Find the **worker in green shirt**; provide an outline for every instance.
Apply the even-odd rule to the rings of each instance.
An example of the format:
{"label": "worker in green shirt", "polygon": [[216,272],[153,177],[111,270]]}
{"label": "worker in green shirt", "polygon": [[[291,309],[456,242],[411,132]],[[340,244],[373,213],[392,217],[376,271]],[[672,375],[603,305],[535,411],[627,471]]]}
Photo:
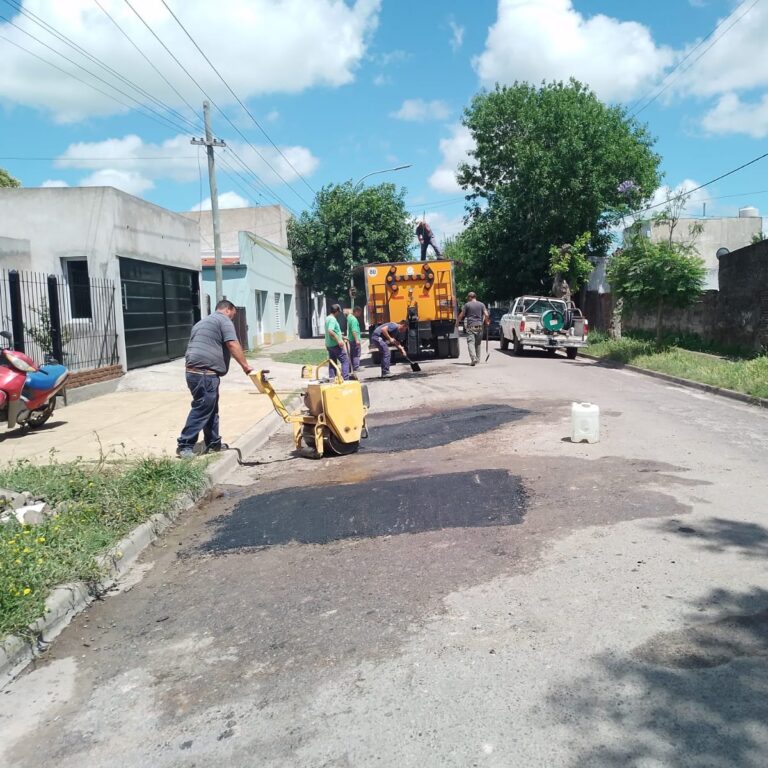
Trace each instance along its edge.
{"label": "worker in green shirt", "polygon": [[360,321],[363,315],[363,311],[362,307],[357,306],[353,308],[352,312],[347,319],[347,336],[349,344],[352,371],[356,372],[360,370],[361,347],[361,338]]}
{"label": "worker in green shirt", "polygon": [[[342,311],[340,304],[333,304],[325,321],[325,343],[330,361],[336,362],[341,368],[343,379],[348,381],[350,374],[349,358],[347,354],[343,336],[338,320],[338,317]],[[329,368],[329,378],[334,378],[336,370],[332,364]]]}

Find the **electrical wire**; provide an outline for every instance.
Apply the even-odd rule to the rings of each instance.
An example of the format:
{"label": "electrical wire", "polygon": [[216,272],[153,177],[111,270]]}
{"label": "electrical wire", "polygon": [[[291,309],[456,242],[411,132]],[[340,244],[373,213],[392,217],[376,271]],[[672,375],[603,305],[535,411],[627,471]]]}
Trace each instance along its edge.
{"label": "electrical wire", "polygon": [[162,3],[173,18],[188,38],[241,107],[244,110],[274,148],[303,182],[312,193],[316,195],[316,192],[302,174],[296,168],[272,139],[266,131],[220,73],[167,3],[166,0],[161,0]]}
{"label": "electrical wire", "polygon": [[[690,65],[680,72],[680,74],[685,74],[718,42],[740,21],[751,11],[760,0],[753,0],[750,6],[727,27],[720,36],[714,39],[701,54],[692,61]],[[745,0],[742,6],[737,7],[734,11],[713,29],[711,33],[689,52],[679,64],[674,67],[662,81],[662,83],[675,73],[683,62],[708,39],[732,16],[749,1]],[[662,95],[673,84],[671,80],[639,109],[631,113],[629,117],[635,117],[640,114]]]}
{"label": "electrical wire", "polygon": [[[256,148],[247,138],[239,128],[208,94],[193,75],[184,66],[178,58],[162,40],[136,9],[135,9],[130,0],[123,0],[137,17],[180,68],[185,73],[201,92],[248,145],[265,163],[285,185],[295,193],[308,207],[311,204],[301,195],[279,174]],[[279,199],[275,192],[270,188],[260,179],[270,191],[273,196]],[[251,169],[249,172],[258,177]]]}

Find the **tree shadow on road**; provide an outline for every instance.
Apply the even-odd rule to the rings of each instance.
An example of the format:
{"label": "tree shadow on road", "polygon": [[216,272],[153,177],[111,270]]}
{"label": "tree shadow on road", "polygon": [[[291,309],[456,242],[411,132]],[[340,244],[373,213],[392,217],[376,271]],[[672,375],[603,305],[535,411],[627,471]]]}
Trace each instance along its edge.
{"label": "tree shadow on road", "polygon": [[[756,588],[745,593],[716,589],[697,602],[695,612],[681,622],[681,628],[657,634],[633,650],[629,657],[619,658],[613,653],[597,657],[593,674],[576,679],[549,697],[558,724],[578,732],[581,742],[588,733],[590,746],[569,763],[570,768],[693,768],[764,768],[768,759],[768,591]],[[715,620],[702,621],[701,612],[705,605],[718,611]]]}
{"label": "tree shadow on road", "polygon": [[733,552],[750,558],[768,558],[768,529],[760,524],[724,518],[714,517],[702,521],[686,522],[674,518],[663,523],[661,528],[668,533],[695,540],[701,547],[710,552]]}

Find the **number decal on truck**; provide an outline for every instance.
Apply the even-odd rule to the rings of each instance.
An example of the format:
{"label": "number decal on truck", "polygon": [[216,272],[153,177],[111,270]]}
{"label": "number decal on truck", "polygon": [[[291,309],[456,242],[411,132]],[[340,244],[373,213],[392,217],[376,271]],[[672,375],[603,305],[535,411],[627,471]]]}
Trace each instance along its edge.
{"label": "number decal on truck", "polygon": [[373,277],[377,275],[378,270],[374,267],[370,267],[369,269],[368,267],[368,276]]}

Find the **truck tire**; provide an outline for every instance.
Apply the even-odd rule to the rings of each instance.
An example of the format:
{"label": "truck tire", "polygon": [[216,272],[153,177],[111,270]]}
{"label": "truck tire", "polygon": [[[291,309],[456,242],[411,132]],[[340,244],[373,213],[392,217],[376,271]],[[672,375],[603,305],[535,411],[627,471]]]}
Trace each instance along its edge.
{"label": "truck tire", "polygon": [[508,350],[509,346],[509,340],[502,332],[500,339],[500,349],[505,351]]}
{"label": "truck tire", "polygon": [[449,342],[449,357],[454,359],[459,358],[460,354],[459,337],[455,338],[451,338]]}
{"label": "truck tire", "polygon": [[519,356],[523,354],[523,346],[515,332],[513,340],[513,351],[515,355]]}
{"label": "truck tire", "polygon": [[576,359],[578,352],[578,348],[576,347],[568,347],[567,346],[566,351],[567,358],[571,360]]}
{"label": "truck tire", "polygon": [[371,361],[374,366],[380,366],[381,362],[381,355],[380,351],[371,351]]}

